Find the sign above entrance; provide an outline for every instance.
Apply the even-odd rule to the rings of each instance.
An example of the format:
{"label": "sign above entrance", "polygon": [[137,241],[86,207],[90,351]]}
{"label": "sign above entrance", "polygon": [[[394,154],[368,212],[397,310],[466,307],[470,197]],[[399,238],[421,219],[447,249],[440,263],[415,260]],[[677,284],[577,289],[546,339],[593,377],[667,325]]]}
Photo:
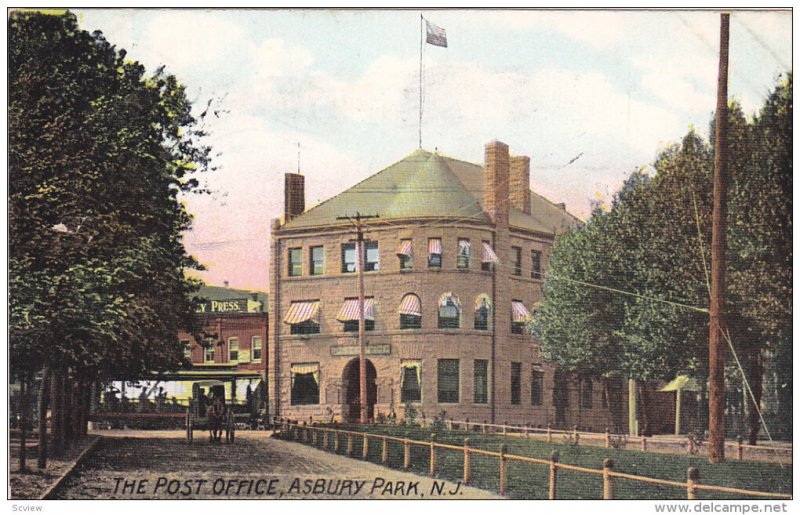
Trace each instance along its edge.
{"label": "sign above entrance", "polygon": [[[340,345],[331,347],[331,356],[357,356],[360,354],[358,345]],[[391,354],[391,344],[378,344],[376,345],[367,345],[365,348],[365,355],[387,355]]]}

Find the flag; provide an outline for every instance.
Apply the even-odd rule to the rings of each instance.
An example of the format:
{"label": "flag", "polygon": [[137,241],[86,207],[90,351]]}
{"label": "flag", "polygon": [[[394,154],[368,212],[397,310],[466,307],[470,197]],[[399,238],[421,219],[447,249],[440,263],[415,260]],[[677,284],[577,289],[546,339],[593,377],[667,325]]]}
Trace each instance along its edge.
{"label": "flag", "polygon": [[425,19],[426,25],[426,42],[431,45],[443,47],[447,48],[446,30],[432,23]]}

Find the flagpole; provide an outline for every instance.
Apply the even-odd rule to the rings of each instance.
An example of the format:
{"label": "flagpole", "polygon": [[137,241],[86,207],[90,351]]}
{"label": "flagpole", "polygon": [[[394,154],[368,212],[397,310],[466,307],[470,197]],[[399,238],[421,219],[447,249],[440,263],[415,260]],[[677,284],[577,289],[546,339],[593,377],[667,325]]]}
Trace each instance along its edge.
{"label": "flagpole", "polygon": [[423,49],[424,45],[423,26],[423,17],[420,12],[420,61],[419,84],[419,148],[422,149],[422,120],[423,98]]}

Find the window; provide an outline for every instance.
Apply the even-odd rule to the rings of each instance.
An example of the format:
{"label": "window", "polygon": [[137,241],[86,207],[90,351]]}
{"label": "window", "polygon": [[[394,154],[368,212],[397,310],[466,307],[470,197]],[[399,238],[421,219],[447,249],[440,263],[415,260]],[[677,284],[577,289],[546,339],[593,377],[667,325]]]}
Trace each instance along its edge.
{"label": "window", "polygon": [[356,271],[356,256],[355,243],[346,243],[342,245],[342,264],[341,273],[352,273]]}
{"label": "window", "polygon": [[[343,330],[346,332],[357,332],[359,328],[360,307],[358,298],[347,298],[336,317],[337,320],[343,323]],[[364,308],[365,330],[370,331],[374,329],[374,319],[375,315],[374,302],[374,298],[370,297],[364,299]]]}
{"label": "window", "polygon": [[445,293],[440,299],[439,304],[438,329],[451,329],[460,327],[460,317],[461,305],[457,297],[451,293]]}
{"label": "window", "polygon": [[417,402],[421,401],[421,362],[414,360],[404,360],[401,364],[401,403],[413,402]]}
{"label": "window", "polygon": [[429,241],[429,256],[428,260],[429,268],[442,268],[442,248],[441,239],[437,238],[430,238]]}
{"label": "window", "polygon": [[593,406],[593,384],[591,378],[583,378],[581,382],[581,407],[587,409],[591,409]]}
{"label": "window", "polygon": [[364,241],[365,251],[365,272],[376,271],[380,269],[379,245],[377,241]]}
{"label": "window", "polygon": [[263,341],[261,336],[253,336],[251,340],[251,358],[253,362],[260,362],[262,358],[262,353]]}
{"label": "window", "polygon": [[515,404],[517,405],[521,403],[521,363],[515,362],[511,362],[511,404]]}
{"label": "window", "polygon": [[521,301],[516,300],[512,300],[511,327],[511,334],[525,334],[527,327],[527,323],[530,321],[531,317],[530,313]]}
{"label": "window", "polygon": [[311,334],[316,334],[320,332],[320,327],[318,315],[319,313],[319,301],[301,301],[297,302],[292,302],[284,318],[284,323],[290,324],[290,334],[296,335]]}
{"label": "window", "polygon": [[402,298],[399,310],[400,322],[400,329],[421,329],[421,303],[419,297],[414,294],[407,294]]}
{"label": "window", "polygon": [[302,248],[290,248],[288,251],[288,276],[302,276]]}
{"label": "window", "polygon": [[491,271],[494,264],[498,264],[499,260],[496,254],[492,248],[489,241],[482,241],[482,258],[481,269],[484,271]]}
{"label": "window", "polygon": [[409,270],[413,268],[413,250],[412,241],[409,239],[400,240],[400,245],[398,248],[397,253],[399,260],[400,266],[400,270]]}
{"label": "window", "polygon": [[543,405],[544,372],[542,370],[532,369],[531,397],[531,405]]}
{"label": "window", "polygon": [[324,275],[324,246],[315,246],[310,248],[310,275]]}
{"label": "window", "polygon": [[291,405],[304,405],[319,404],[319,363],[302,363],[291,365]]}
{"label": "window", "polygon": [[238,362],[239,358],[239,340],[236,336],[228,339],[228,360],[230,363],[234,363]]}
{"label": "window", "polygon": [[487,294],[482,294],[476,299],[475,312],[474,329],[479,330],[489,330],[489,324],[491,308],[491,301]]}
{"label": "window", "polygon": [[532,250],[531,253],[532,266],[531,273],[531,278],[537,279],[541,279],[542,276],[541,271],[541,252],[536,250]]}
{"label": "window", "polygon": [[215,348],[216,342],[212,338],[206,339],[206,345],[204,351],[204,363],[215,363]]}
{"label": "window", "polygon": [[438,359],[437,375],[438,395],[437,399],[439,403],[459,403],[459,359]]}
{"label": "window", "polygon": [[[358,332],[359,328],[359,320],[348,320],[343,323],[343,332]],[[366,320],[364,325],[365,331],[374,331],[374,320]]]}
{"label": "window", "polygon": [[522,263],[521,265],[522,257],[522,249],[519,247],[512,246],[512,256],[514,260],[514,264],[513,275],[518,276],[522,276]]}
{"label": "window", "polygon": [[187,339],[183,340],[180,340],[181,348],[182,346],[184,358],[191,361],[192,353],[192,349],[190,343],[191,342]]}
{"label": "window", "polygon": [[459,239],[458,244],[457,268],[469,268],[470,264],[470,258],[471,250],[470,241],[467,239]]}
{"label": "window", "polygon": [[474,360],[474,373],[473,377],[474,393],[474,403],[479,404],[484,404],[488,403],[488,360]]}

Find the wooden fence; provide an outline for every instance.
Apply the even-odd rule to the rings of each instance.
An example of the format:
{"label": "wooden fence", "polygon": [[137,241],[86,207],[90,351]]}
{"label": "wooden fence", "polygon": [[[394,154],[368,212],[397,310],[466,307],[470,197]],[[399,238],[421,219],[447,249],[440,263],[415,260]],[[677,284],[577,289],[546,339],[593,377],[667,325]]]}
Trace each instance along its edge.
{"label": "wooden fence", "polygon": [[[553,429],[549,425],[545,428],[535,427],[531,425],[492,424],[485,421],[481,422],[455,420],[451,419],[443,422],[448,430],[459,429],[478,431],[484,433],[501,433],[506,436],[515,436],[527,438],[536,436],[546,438],[549,443],[559,436],[578,444],[582,441],[594,441],[596,445],[600,445],[609,448],[616,445],[621,441],[638,446],[641,451],[647,452],[652,450],[653,445],[682,447],[688,455],[700,454],[703,443],[694,439],[690,436],[685,437],[662,435],[651,437],[622,434],[613,434],[608,429],[603,433],[579,431],[576,425],[572,430]],[[742,462],[745,458],[745,450],[772,452],[777,456],[789,458],[792,456],[792,447],[779,447],[763,445],[754,445],[744,444],[740,435],[735,442],[725,442],[726,447],[736,450],[736,459]]]}
{"label": "wooden fence", "polygon": [[499,452],[490,451],[471,447],[469,438],[465,438],[462,446],[436,442],[436,435],[432,433],[430,441],[422,441],[384,435],[312,425],[283,419],[278,419],[278,425],[281,433],[290,440],[305,443],[326,450],[331,450],[331,438],[333,442],[333,452],[339,452],[341,439],[345,437],[347,457],[354,457],[354,438],[362,439],[362,459],[366,460],[368,456],[370,441],[377,441],[381,447],[381,465],[388,466],[388,443],[395,442],[403,445],[403,470],[408,471],[411,467],[411,447],[416,446],[429,448],[429,475],[435,478],[437,471],[437,454],[440,449],[458,452],[463,455],[463,485],[470,485],[472,477],[471,455],[480,455],[498,458],[499,494],[505,497],[508,483],[508,462],[513,461],[544,466],[548,467],[549,473],[548,499],[557,499],[558,470],[572,471],[601,477],[603,486],[603,499],[613,499],[615,478],[677,488],[685,490],[687,499],[695,500],[699,490],[774,499],[792,499],[791,495],[740,489],[700,484],[699,470],[693,467],[688,467],[686,482],[671,481],[624,473],[614,471],[614,463],[612,459],[605,459],[602,468],[596,469],[563,464],[558,462],[558,454],[555,450],[549,459],[543,459],[507,454],[507,444],[501,444]]}

